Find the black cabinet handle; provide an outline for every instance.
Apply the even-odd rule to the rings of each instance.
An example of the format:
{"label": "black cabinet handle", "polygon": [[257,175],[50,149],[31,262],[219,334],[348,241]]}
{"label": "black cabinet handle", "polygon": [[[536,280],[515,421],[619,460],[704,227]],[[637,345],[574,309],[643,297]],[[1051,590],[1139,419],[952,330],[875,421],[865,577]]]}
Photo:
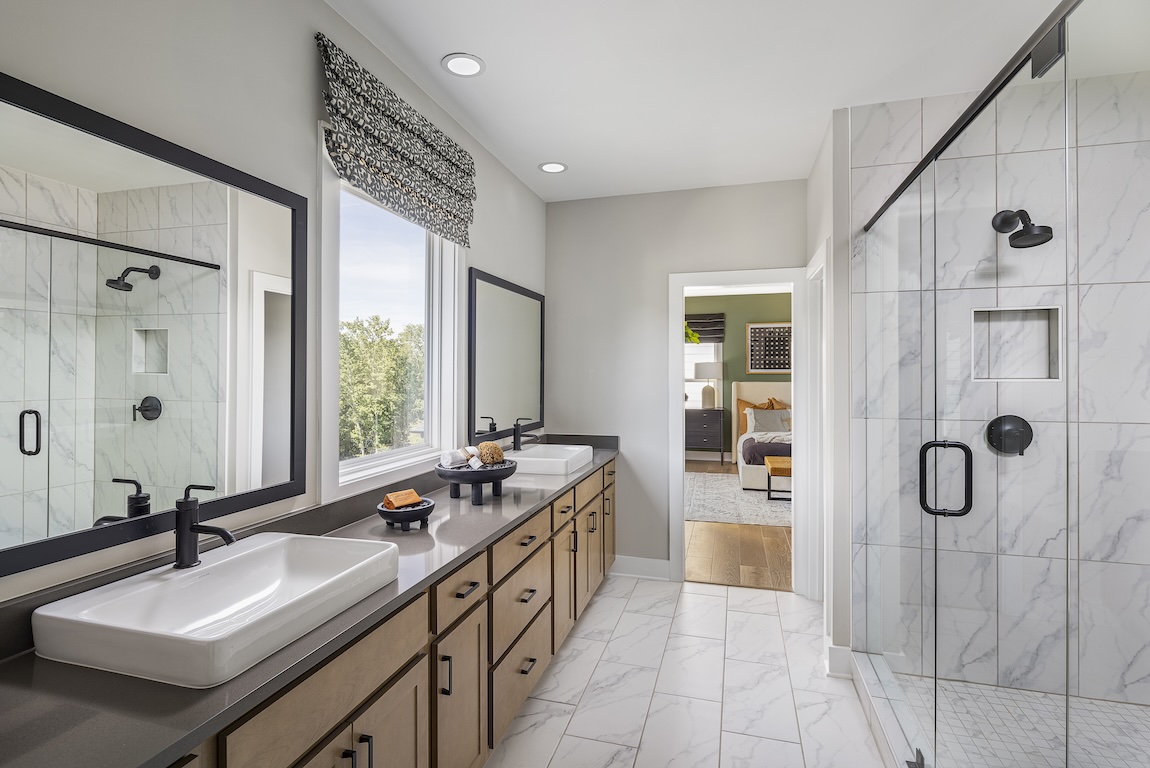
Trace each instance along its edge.
{"label": "black cabinet handle", "polygon": [[480,582],[476,581],[470,581],[467,589],[464,591],[455,593],[455,597],[461,599],[465,598],[472,594],[480,586]]}
{"label": "black cabinet handle", "polygon": [[358,739],[358,743],[362,744],[366,743],[368,750],[368,768],[374,768],[374,751],[373,738],[371,735],[363,734]]}
{"label": "black cabinet handle", "polygon": [[358,752],[355,750],[347,749],[342,752],[342,759],[351,759],[351,768],[357,768],[358,762]]}
{"label": "black cabinet handle", "polygon": [[[19,416],[19,446],[21,453],[27,456],[34,456],[40,454],[42,447],[42,417],[39,411],[34,409],[22,410]],[[26,446],[26,417],[31,414],[35,420],[35,448],[29,451]]]}
{"label": "black cabinet handle", "polygon": [[574,509],[573,505],[568,505],[560,508],[560,514],[566,514],[570,513]]}
{"label": "black cabinet handle", "polygon": [[613,469],[612,471],[608,471],[607,474],[609,476],[615,476],[616,473]]}
{"label": "black cabinet handle", "polygon": [[612,512],[608,511],[613,504],[613,499],[605,497],[604,500],[605,509],[604,514],[606,516],[610,516]]}
{"label": "black cabinet handle", "polygon": [[443,655],[439,658],[441,662],[447,662],[448,666],[447,683],[447,687],[439,689],[442,695],[448,696],[452,695],[453,683],[453,658],[449,655]]}
{"label": "black cabinet handle", "polygon": [[587,530],[588,534],[592,534],[597,532],[598,528],[597,517],[598,512],[591,512],[590,515],[591,527]]}
{"label": "black cabinet handle", "polygon": [[536,658],[528,658],[527,660],[529,663],[525,669],[520,669],[520,674],[524,675],[528,675],[533,670],[537,663],[538,659]]}
{"label": "black cabinet handle", "polygon": [[[973,465],[971,449],[963,443],[955,441],[929,441],[920,448],[919,461],[920,507],[929,514],[937,516],[950,517],[957,517],[966,515],[971,511],[973,504]],[[937,509],[930,506],[927,497],[927,458],[930,451],[936,448],[959,448],[964,454],[964,506],[958,510]]]}
{"label": "black cabinet handle", "polygon": [[530,546],[533,542],[537,540],[538,536],[536,535],[531,535],[524,541],[520,542],[520,546],[525,547]]}
{"label": "black cabinet handle", "polygon": [[537,595],[538,591],[537,589],[527,589],[526,592],[528,593],[526,597],[521,597],[518,602],[524,603],[528,603]]}
{"label": "black cabinet handle", "polygon": [[578,553],[578,530],[573,530],[572,533],[573,545],[572,552]]}

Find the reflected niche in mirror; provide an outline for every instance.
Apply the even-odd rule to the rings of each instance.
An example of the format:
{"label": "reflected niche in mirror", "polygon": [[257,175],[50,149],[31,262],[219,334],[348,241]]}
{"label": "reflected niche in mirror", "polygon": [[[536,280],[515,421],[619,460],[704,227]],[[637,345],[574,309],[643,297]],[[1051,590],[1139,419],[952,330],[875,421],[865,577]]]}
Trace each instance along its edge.
{"label": "reflected niche in mirror", "polygon": [[511,436],[518,419],[525,431],[543,427],[543,366],[544,296],[520,286],[473,268],[469,272],[469,439],[474,442]]}
{"label": "reflected niche in mirror", "polygon": [[0,463],[0,548],[10,548],[123,520],[170,509],[188,483],[215,486],[216,492],[200,494],[204,501],[291,481],[293,209],[5,103],[0,105],[0,411],[0,442],[9,457]]}

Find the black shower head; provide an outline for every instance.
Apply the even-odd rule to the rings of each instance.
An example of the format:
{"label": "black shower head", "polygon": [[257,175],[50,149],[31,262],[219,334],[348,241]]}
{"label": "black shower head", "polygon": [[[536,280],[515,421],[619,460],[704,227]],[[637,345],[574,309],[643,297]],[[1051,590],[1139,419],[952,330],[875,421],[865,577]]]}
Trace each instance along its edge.
{"label": "black shower head", "polygon": [[[992,225],[995,230],[1001,233],[1011,233],[1009,240],[1012,248],[1029,248],[1049,242],[1053,237],[1053,231],[1051,227],[1034,224],[1025,210],[1020,209],[1016,211],[1004,210],[996,213],[992,220]],[[1021,229],[1017,232],[1013,231],[1021,224]]]}
{"label": "black shower head", "polygon": [[154,265],[148,268],[129,267],[124,270],[119,278],[110,278],[106,280],[106,285],[111,288],[122,291],[133,291],[133,285],[127,282],[126,278],[130,273],[137,272],[145,273],[153,280],[159,279],[160,273],[160,268]]}

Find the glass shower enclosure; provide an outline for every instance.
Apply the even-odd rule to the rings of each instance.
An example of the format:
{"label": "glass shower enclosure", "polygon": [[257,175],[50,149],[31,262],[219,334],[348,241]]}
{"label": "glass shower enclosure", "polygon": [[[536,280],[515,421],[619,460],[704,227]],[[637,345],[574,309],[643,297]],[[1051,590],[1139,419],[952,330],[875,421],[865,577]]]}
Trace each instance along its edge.
{"label": "glass shower enclosure", "polygon": [[[852,257],[852,449],[855,599],[854,646],[866,653],[886,709],[896,717],[909,752],[897,758],[940,767],[1150,765],[1150,45],[1150,4],[1128,0],[1086,0],[1062,5],[1063,16],[972,120],[918,167],[918,173],[854,239]],[[868,180],[898,171],[856,163],[855,200]]]}

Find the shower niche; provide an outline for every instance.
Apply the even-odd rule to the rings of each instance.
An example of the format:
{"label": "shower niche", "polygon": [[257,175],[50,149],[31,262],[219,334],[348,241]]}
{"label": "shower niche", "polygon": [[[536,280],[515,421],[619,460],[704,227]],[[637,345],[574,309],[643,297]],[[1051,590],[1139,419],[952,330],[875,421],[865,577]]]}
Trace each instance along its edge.
{"label": "shower niche", "polygon": [[977,382],[1040,381],[1055,381],[1063,379],[1064,349],[1064,322],[1062,308],[1058,306],[1037,307],[975,308],[972,314],[972,379]]}

